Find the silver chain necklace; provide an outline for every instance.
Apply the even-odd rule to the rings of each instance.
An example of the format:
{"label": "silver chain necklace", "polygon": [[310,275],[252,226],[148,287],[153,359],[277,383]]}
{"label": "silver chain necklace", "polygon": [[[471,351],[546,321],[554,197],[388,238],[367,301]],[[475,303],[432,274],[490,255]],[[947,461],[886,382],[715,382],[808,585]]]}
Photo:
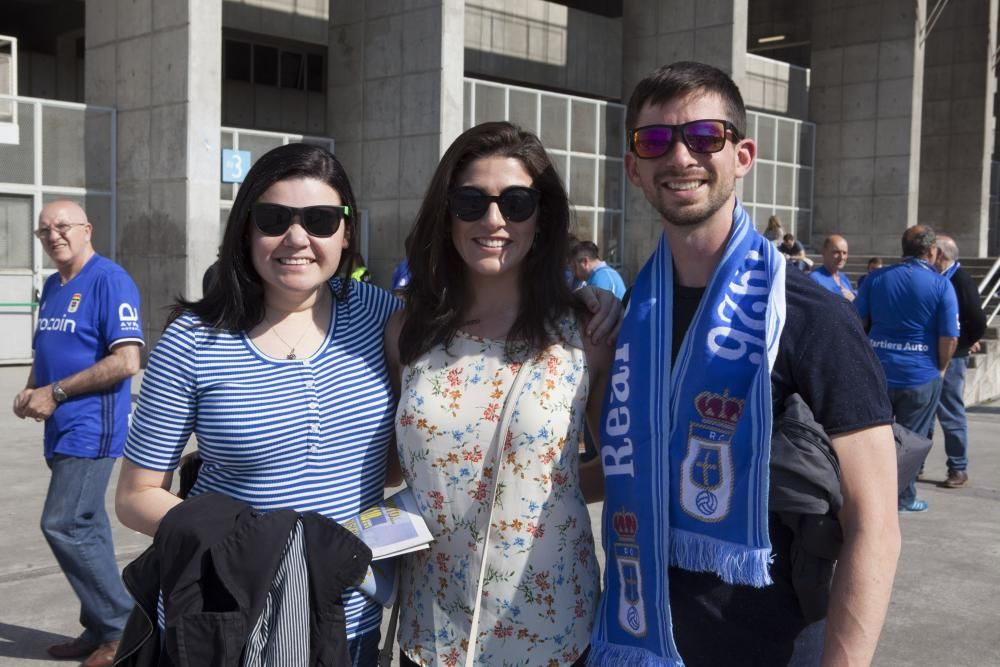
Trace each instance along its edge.
{"label": "silver chain necklace", "polygon": [[289,350],[286,356],[286,359],[292,360],[296,359],[295,349],[309,331],[308,327],[299,337],[293,345],[289,344],[281,335],[277,330],[275,323],[268,317],[265,310],[264,316],[266,321],[270,324],[271,330]]}

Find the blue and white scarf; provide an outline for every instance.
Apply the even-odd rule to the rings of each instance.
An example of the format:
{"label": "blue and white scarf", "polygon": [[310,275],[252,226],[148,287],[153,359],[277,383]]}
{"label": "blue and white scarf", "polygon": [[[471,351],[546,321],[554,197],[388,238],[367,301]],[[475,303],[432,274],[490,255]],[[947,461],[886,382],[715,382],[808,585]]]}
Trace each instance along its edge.
{"label": "blue and white scarf", "polygon": [[667,574],[668,566],[715,573],[726,582],[761,587],[771,584],[767,509],[772,411],[770,378],[785,317],[785,262],[776,248],[755,230],[745,209],[737,202],[724,255],[709,283],[675,360],[672,364],[673,262],[666,235],[637,277],[619,338],[603,412],[601,448],[606,484],[602,540],[606,555],[605,588],[593,634],[589,665],[684,665],[673,640]]}
{"label": "blue and white scarf", "polygon": [[943,277],[944,277],[950,281],[955,272],[959,269],[961,265],[959,261],[955,261],[951,266],[942,273]]}

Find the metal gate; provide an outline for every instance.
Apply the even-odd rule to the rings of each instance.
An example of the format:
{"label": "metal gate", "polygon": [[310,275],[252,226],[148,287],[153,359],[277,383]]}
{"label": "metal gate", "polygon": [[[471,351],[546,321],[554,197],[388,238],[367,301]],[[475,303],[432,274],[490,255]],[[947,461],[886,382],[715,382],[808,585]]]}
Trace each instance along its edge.
{"label": "metal gate", "polygon": [[85,209],[94,228],[93,243],[97,252],[114,260],[116,244],[116,114],[115,109],[41,99],[0,95],[0,101],[17,107],[17,142],[0,144],[0,333],[0,364],[31,363],[31,344],[37,313],[37,302],[43,282],[55,270],[33,233],[41,207],[59,198],[75,201]]}

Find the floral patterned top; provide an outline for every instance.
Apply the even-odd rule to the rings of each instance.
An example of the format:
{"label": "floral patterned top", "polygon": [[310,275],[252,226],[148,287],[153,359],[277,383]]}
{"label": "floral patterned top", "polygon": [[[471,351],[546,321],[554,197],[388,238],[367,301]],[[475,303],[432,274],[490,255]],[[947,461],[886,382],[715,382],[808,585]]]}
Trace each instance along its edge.
{"label": "floral patterned top", "polygon": [[448,349],[436,348],[402,370],[401,397],[396,416],[397,442],[404,475],[435,538],[429,549],[406,555],[401,573],[400,647],[409,658],[423,665],[464,665],[491,502],[488,496],[494,474],[499,474],[493,510],[476,643],[476,664],[490,666],[572,664],[587,647],[599,593],[599,574],[590,522],[578,475],[578,443],[583,427],[589,385],[588,370],[575,321],[566,321],[563,337],[572,344],[556,344],[531,358],[496,472],[489,452],[508,391],[521,364],[505,356],[505,341],[484,339],[458,332]]}

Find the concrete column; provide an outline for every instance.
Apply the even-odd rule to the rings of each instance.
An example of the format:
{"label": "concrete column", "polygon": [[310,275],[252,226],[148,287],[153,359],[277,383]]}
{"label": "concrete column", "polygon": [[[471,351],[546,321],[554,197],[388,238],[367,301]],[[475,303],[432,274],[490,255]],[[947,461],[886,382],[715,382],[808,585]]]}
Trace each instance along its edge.
{"label": "concrete column", "polygon": [[147,343],[154,342],[163,327],[168,306],[178,294],[190,298],[200,296],[202,273],[215,258],[219,239],[221,3],[192,0],[86,0],[86,102],[117,107],[118,261],[128,270],[141,288]]}
{"label": "concrete column", "polygon": [[337,155],[346,167],[361,207],[369,210],[369,256],[366,261],[378,283],[387,286],[396,263],[404,256],[403,245],[440,156],[462,130],[464,53],[464,3],[460,0],[413,0],[406,2],[384,2],[373,0],[330,0],[327,130],[335,138]]}
{"label": "concrete column", "polygon": [[[633,89],[640,80],[659,66],[682,60],[692,60],[711,64],[726,72],[742,87],[745,77],[747,0],[630,0],[623,4],[623,48],[622,99],[626,104]],[[628,184],[626,201],[626,224],[624,244],[624,262],[634,274],[645,262],[653,250],[662,230],[660,218],[644,198],[641,191]]]}
{"label": "concrete column", "polygon": [[830,233],[840,233],[848,240],[852,254],[899,256],[902,230],[917,222],[924,48],[919,37],[926,13],[926,0],[849,0],[837,3],[815,2],[812,31],[813,41],[809,114],[817,126],[812,244],[817,246]]}
{"label": "concrete column", "polygon": [[955,237],[963,256],[986,255],[988,236],[990,160],[993,147],[993,105],[997,79],[990,66],[996,46],[997,0],[952,0],[945,7],[926,40],[920,179],[919,221]]}

